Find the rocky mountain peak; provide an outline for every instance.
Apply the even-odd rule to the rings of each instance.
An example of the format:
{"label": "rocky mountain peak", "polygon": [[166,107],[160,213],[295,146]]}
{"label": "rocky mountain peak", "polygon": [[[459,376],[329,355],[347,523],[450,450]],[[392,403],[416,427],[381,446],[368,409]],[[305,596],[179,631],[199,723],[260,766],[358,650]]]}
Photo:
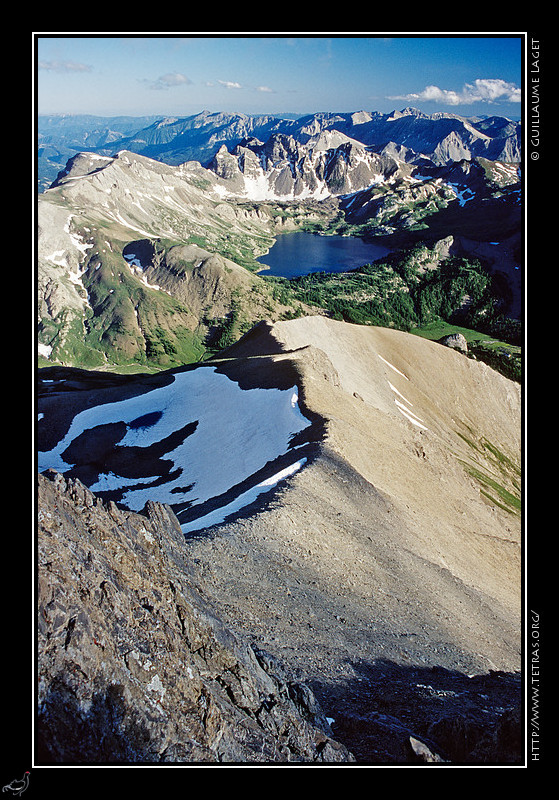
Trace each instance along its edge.
{"label": "rocky mountain peak", "polygon": [[113,161],[113,157],[100,156],[94,153],[88,152],[80,152],[68,160],[65,169],[60,172],[52,185],[53,188],[69,181],[102,169],[109,165]]}

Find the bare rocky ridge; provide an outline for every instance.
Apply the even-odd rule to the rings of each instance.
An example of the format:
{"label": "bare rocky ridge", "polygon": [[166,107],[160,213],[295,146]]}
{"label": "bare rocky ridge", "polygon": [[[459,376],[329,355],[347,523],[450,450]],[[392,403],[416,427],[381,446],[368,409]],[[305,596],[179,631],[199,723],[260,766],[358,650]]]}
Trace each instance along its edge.
{"label": "bare rocky ridge", "polygon": [[225,181],[228,190],[257,199],[312,197],[323,199],[332,195],[343,195],[410,173],[411,169],[390,156],[369,152],[364,145],[334,130],[312,138],[303,145],[290,136],[276,134],[264,143],[257,140],[243,140],[230,153],[224,144],[216,153],[209,166],[216,175]]}
{"label": "bare rocky ridge", "polygon": [[309,690],[285,679],[269,655],[237,639],[211,614],[192,579],[192,566],[184,554],[183,537],[173,512],[158,504],[148,504],[145,517],[119,511],[114,504],[103,504],[80,483],[52,474],[52,482],[39,475],[39,520],[38,647],[40,659],[37,763],[86,764],[264,762],[341,762],[353,760],[347,750],[332,739],[328,723]]}
{"label": "bare rocky ridge", "polygon": [[[183,537],[171,509],[150,504],[147,517],[104,505],[74,481],[40,482],[41,715],[51,758],[74,760],[77,754],[59,739],[71,711],[80,724],[69,732],[70,746],[78,731],[104,741],[102,753],[87,748],[76,757],[86,760],[142,760],[337,761],[354,758],[360,763],[519,763],[522,734],[520,717],[521,615],[520,519],[517,502],[520,461],[521,387],[453,349],[394,330],[356,326],[315,317],[258,326],[213,363],[252,386],[287,368],[298,373],[299,397],[305,412],[323,420],[323,435],[309,464],[277,489],[227,523]],[[216,647],[230,666],[230,650],[213,643],[224,636],[248,649],[226,673],[205,658]],[[195,610],[181,629],[175,609],[189,604]],[[274,725],[262,701],[274,684]],[[135,752],[125,749],[122,732],[134,728]],[[212,697],[214,711],[200,716],[201,696]],[[226,687],[225,706],[213,691]],[[192,667],[195,683],[187,681],[185,664]],[[308,698],[295,711],[293,698]],[[192,639],[209,643],[192,648]],[[307,687],[287,690],[296,681]]]}
{"label": "bare rocky ridge", "polygon": [[[440,700],[445,697],[471,698],[475,683],[497,670],[511,692],[504,707],[519,703],[521,604],[520,518],[487,496],[485,485],[471,475],[492,474],[505,482],[503,461],[496,462],[492,454],[499,451],[520,464],[520,389],[485,366],[444,347],[393,330],[347,325],[319,318],[305,318],[254,331],[254,349],[265,353],[279,348],[296,359],[301,371],[304,403],[327,418],[327,435],[319,458],[291,479],[289,488],[272,501],[265,512],[223,527],[211,537],[188,540],[188,549],[203,567],[209,595],[231,625],[247,628],[283,662],[300,670],[320,699],[337,735],[366,762],[406,761],[405,748],[396,753],[385,739],[402,742],[410,728],[426,737],[437,719],[450,728],[463,716],[462,749],[439,738],[438,749],[466,762],[481,758],[473,754],[481,736],[467,749],[468,702],[458,710]],[[477,710],[477,726],[488,736],[490,713]],[[413,417],[401,414],[402,394]],[[248,339],[237,346],[247,353],[252,345]],[[439,699],[427,713],[427,697]],[[386,728],[375,742],[372,730]]]}

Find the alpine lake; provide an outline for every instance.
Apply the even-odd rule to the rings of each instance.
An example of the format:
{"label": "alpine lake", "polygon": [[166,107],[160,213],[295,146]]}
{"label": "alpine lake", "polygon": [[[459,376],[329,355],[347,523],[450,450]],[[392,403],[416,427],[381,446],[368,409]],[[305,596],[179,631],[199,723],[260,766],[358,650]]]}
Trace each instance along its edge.
{"label": "alpine lake", "polygon": [[383,258],[391,251],[383,246],[365,241],[356,237],[336,235],[323,235],[306,232],[291,232],[280,235],[268,253],[256,259],[262,266],[262,275],[291,279],[316,272],[325,272],[332,273],[349,271]]}

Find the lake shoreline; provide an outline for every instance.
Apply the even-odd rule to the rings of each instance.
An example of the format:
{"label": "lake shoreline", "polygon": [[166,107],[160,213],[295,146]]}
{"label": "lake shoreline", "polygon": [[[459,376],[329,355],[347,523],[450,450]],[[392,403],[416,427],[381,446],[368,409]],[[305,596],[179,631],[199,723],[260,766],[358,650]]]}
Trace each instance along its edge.
{"label": "lake shoreline", "polygon": [[341,273],[357,269],[365,264],[372,263],[388,255],[391,251],[388,247],[366,241],[360,237],[337,234],[330,234],[302,231],[295,231],[280,235],[266,254],[259,256],[256,260],[261,266],[256,273],[265,273],[266,277],[276,277],[290,279],[317,272]]}

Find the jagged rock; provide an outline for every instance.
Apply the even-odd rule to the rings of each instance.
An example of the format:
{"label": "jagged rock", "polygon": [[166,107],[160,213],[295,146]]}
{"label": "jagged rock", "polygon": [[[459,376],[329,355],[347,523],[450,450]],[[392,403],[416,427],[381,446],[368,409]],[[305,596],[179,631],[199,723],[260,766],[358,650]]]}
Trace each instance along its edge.
{"label": "jagged rock", "polygon": [[311,691],[282,674],[275,660],[232,634],[207,608],[192,579],[192,568],[185,556],[180,526],[169,507],[150,502],[144,516],[119,510],[114,503],[103,503],[78,481],[68,480],[53,471],[39,477],[38,572],[38,762],[43,764],[203,762],[352,762],[351,754],[330,736],[329,727]]}
{"label": "jagged rock", "polygon": [[306,197],[324,198],[351,193],[390,179],[400,174],[402,167],[395,158],[387,154],[380,155],[369,150],[361,143],[337,131],[331,131],[312,137],[304,145],[291,136],[278,133],[273,135],[264,143],[255,139],[244,140],[229,153],[224,145],[216,153],[209,168],[224,181],[229,191],[245,194],[254,199],[292,199]]}

